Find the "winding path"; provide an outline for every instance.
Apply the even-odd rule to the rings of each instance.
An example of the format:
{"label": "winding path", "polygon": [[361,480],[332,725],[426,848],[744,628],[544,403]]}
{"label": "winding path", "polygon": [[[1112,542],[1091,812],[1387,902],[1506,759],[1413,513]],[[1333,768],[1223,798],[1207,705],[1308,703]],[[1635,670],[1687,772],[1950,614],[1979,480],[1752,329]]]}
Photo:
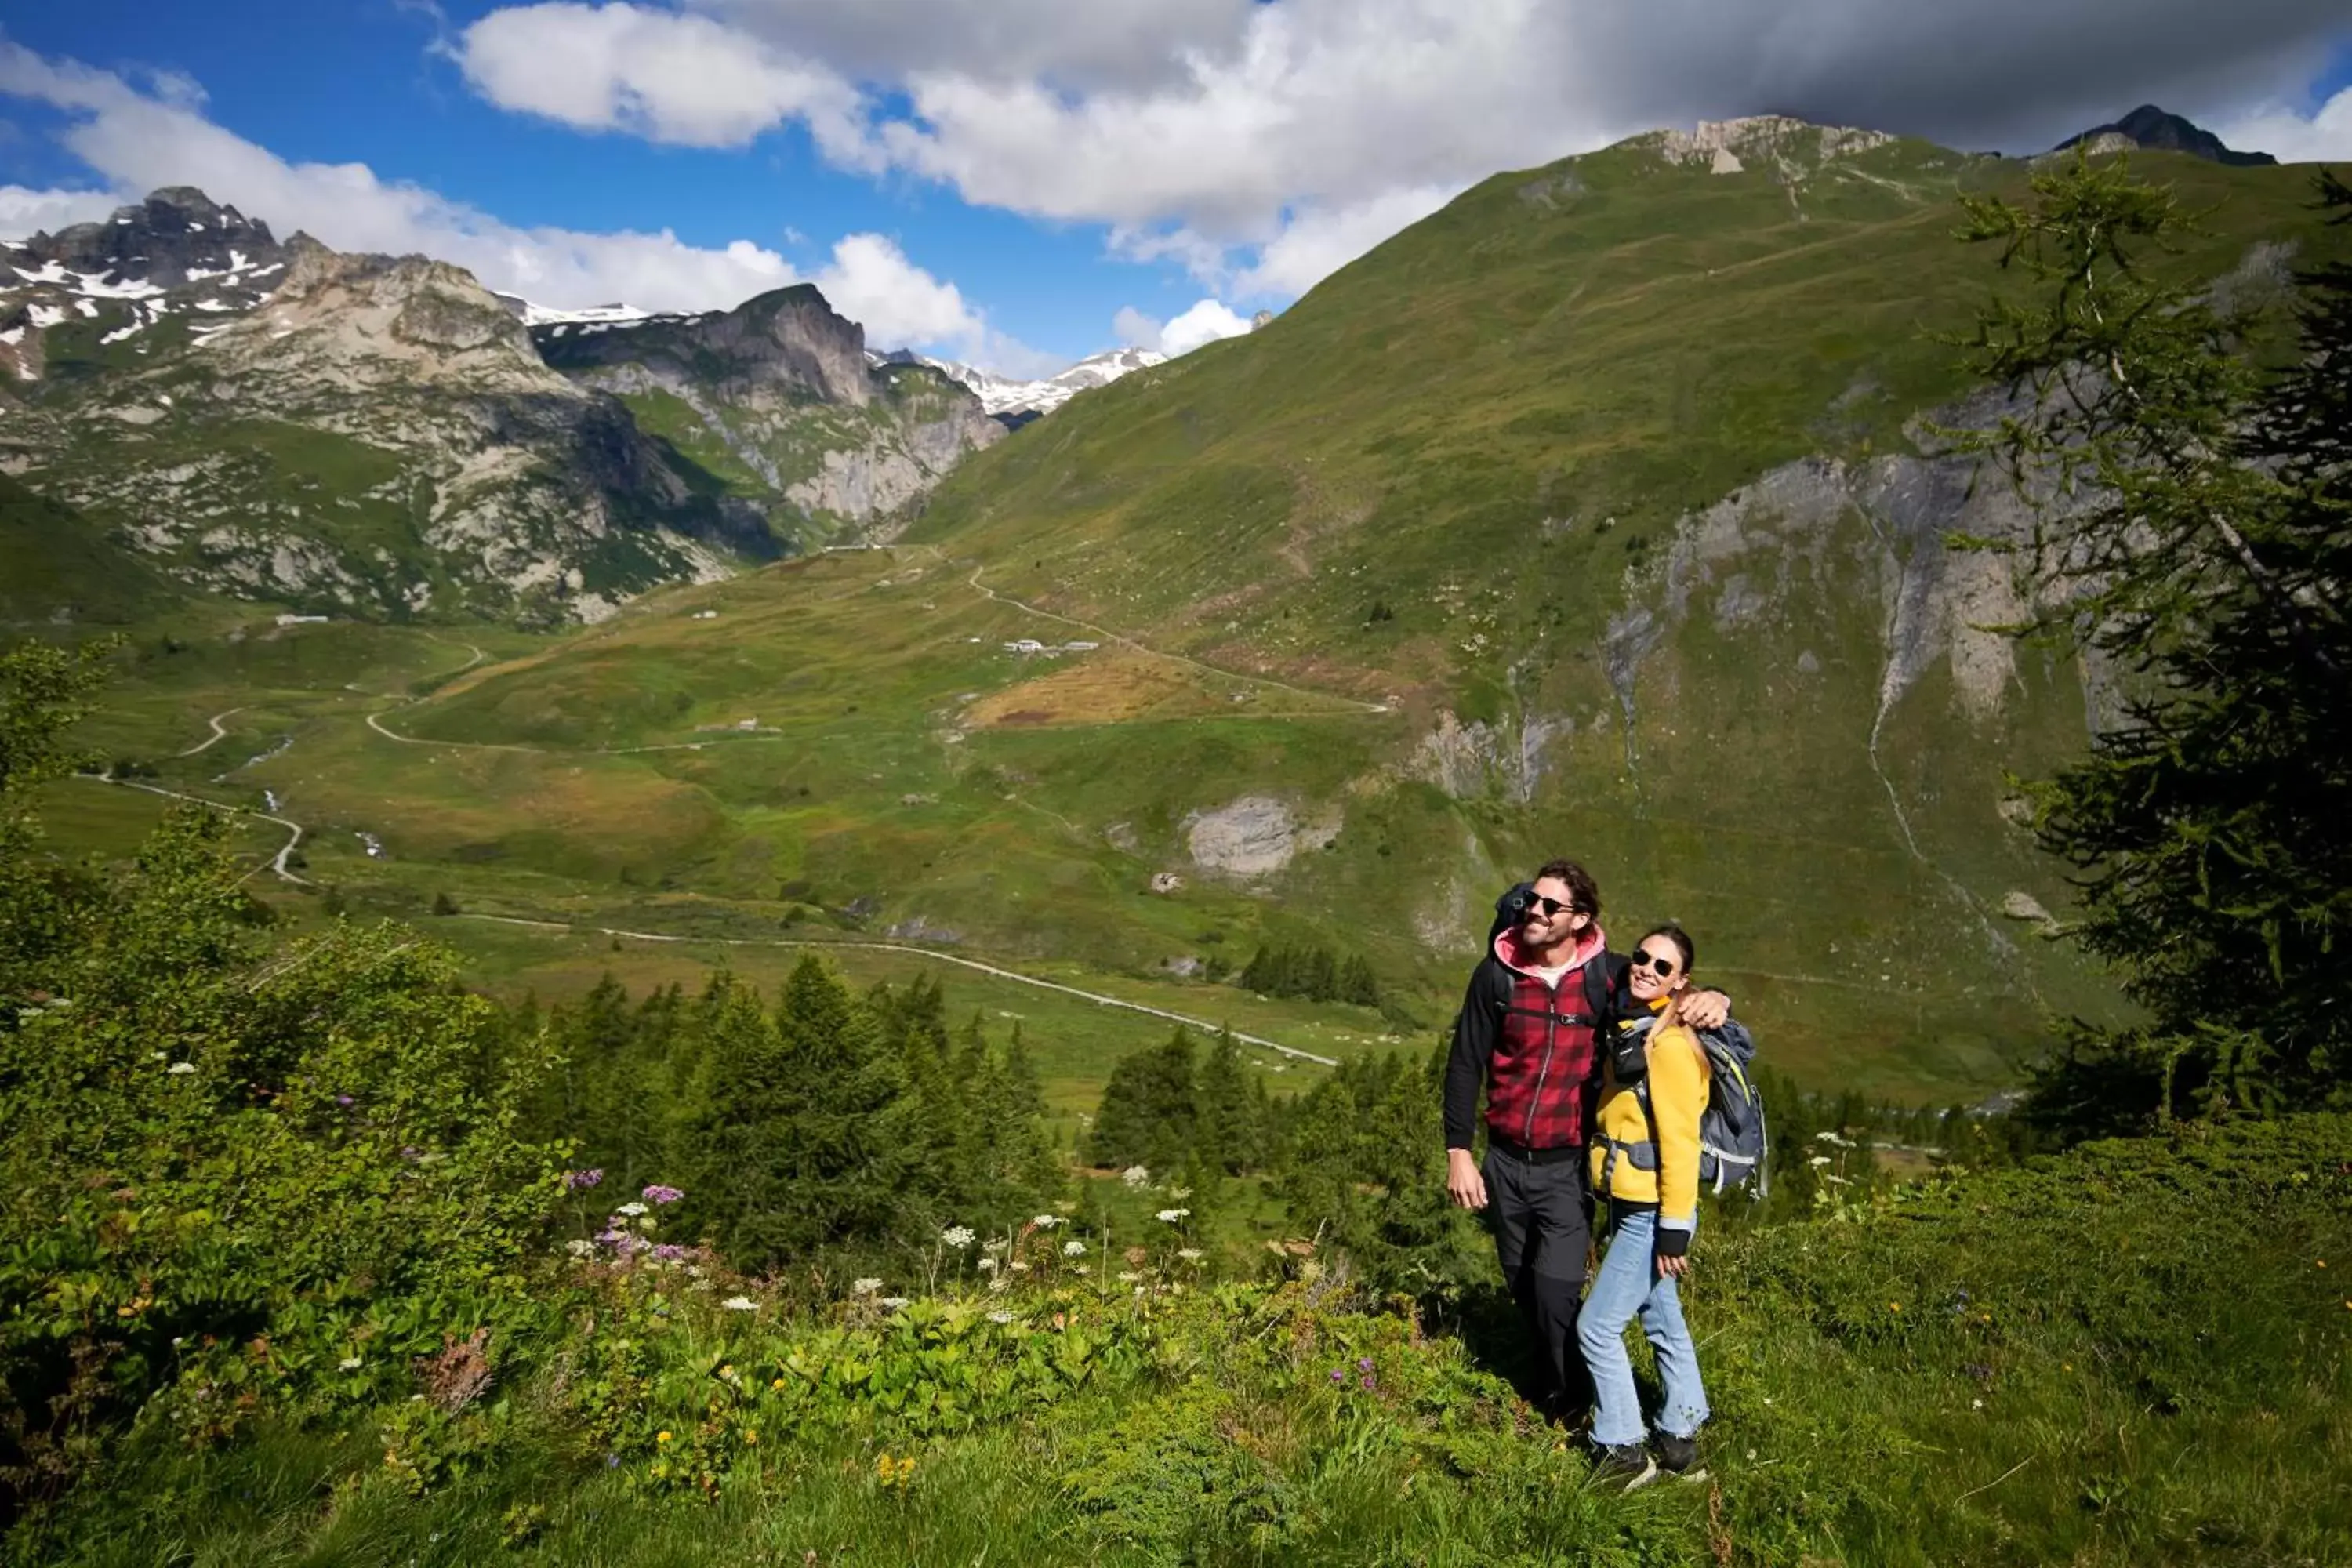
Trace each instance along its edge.
{"label": "winding path", "polygon": [[[299,845],[307,830],[299,823],[265,812],[223,803],[131,780],[115,779],[100,774],[80,773],[76,776],[206,807],[226,815],[254,817],[289,830],[289,837],[266,865],[280,879],[303,887],[314,887],[318,885],[288,868],[287,859]],[[263,867],[256,866],[240,882],[257,873]]]}
{"label": "winding path", "polygon": [[212,732],[207,738],[174,755],[184,757],[198,754],[226,737],[227,731],[221,721],[247,710],[242,705],[212,716],[207,721]]}
{"label": "winding path", "polygon": [[486,914],[463,914],[460,918],[551,931],[579,931],[666,943],[805,949],[848,948],[913,955],[980,972],[995,977],[1076,997],[1100,1005],[1130,1011],[1167,1020],[1209,1034],[1229,1032],[1234,1040],[1328,1068],[1340,1066],[1338,1060],[1161,1008],[1098,994],[970,959],[909,944],[875,942],[693,937]]}
{"label": "winding path", "polygon": [[1176,663],[1223,679],[1237,681],[1320,701],[1338,704],[1360,713],[1385,715],[1392,711],[1385,702],[1370,702],[1329,692],[1295,687],[1269,678],[1224,669],[1186,656],[1156,648],[1115,630],[1046,610],[991,589],[979,580],[984,568],[975,566],[966,584],[992,602],[1008,605],[1025,613],[1093,633],[1099,637],[1150,658]]}

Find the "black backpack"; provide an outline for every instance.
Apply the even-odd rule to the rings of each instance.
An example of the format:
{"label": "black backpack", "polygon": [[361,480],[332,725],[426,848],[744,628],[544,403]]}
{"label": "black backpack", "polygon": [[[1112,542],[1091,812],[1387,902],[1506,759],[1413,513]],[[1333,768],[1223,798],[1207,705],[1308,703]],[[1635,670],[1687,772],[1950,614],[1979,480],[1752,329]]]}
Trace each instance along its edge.
{"label": "black backpack", "polygon": [[[1603,952],[1598,962],[1586,964],[1583,975],[1587,1015],[1592,1019],[1595,1035],[1594,1073],[1597,1080],[1603,1051],[1612,1033],[1609,1023],[1622,1009],[1627,962],[1617,954]],[[1487,933],[1486,951],[1491,955],[1496,940],[1507,930],[1517,929],[1533,895],[1533,883],[1522,881],[1507,889],[1496,901],[1494,920]],[[1501,1002],[1508,1005],[1507,987]]]}

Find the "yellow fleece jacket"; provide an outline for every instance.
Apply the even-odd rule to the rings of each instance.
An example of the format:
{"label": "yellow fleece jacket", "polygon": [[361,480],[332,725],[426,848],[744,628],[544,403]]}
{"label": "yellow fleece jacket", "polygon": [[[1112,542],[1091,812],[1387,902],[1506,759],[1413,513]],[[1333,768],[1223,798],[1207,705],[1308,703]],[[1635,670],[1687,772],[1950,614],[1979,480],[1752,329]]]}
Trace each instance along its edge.
{"label": "yellow fleece jacket", "polygon": [[[1596,1122],[1597,1136],[1589,1156],[1596,1194],[1625,1204],[1658,1206],[1660,1231],[1680,1230],[1685,1238],[1695,1227],[1699,1181],[1700,1119],[1708,1100],[1711,1068],[1692,1030],[1678,1025],[1651,1031],[1646,1046],[1649,1111],[1646,1115],[1633,1087],[1618,1085],[1612,1062],[1605,1068]],[[1633,1158],[1633,1145],[1654,1144],[1654,1170],[1639,1168]],[[1607,1159],[1613,1143],[1617,1155],[1612,1166]],[[1603,1169],[1609,1170],[1608,1185],[1601,1187]]]}

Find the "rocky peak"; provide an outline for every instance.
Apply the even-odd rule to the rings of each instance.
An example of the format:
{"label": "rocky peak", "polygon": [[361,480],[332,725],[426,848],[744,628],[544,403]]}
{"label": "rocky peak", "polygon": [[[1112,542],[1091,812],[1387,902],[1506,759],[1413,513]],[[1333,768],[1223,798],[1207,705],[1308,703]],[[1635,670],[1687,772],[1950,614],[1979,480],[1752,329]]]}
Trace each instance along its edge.
{"label": "rocky peak", "polygon": [[628,320],[557,321],[530,330],[548,363],[573,372],[635,364],[687,374],[730,395],[781,392],[863,409],[877,394],[866,351],[864,328],[836,313],[814,285],[801,284],[759,295],[726,311],[689,315],[657,315]]}
{"label": "rocky peak", "polygon": [[34,236],[11,247],[0,259],[0,281],[52,283],[93,293],[168,290],[207,280],[257,273],[286,260],[286,254],[266,224],[215,203],[194,187],[166,187],[153,192],[142,203],[119,207],[110,218]]}
{"label": "rocky peak", "polygon": [[2277,159],[2265,152],[2231,150],[2213,134],[2183,117],[2166,111],[2154,104],[2144,104],[2115,122],[2097,126],[2062,142],[2054,151],[2065,151],[2084,143],[2093,153],[2127,147],[2179,152],[2231,166],[2274,165]]}
{"label": "rocky peak", "polygon": [[488,378],[511,388],[532,384],[559,393],[569,385],[544,367],[525,327],[468,271],[423,256],[393,257],[337,252],[301,233],[285,247],[289,259],[284,281],[257,310],[219,330],[207,345],[226,357],[268,368],[335,364],[345,378],[373,374],[362,366],[426,383],[451,377],[478,386]]}
{"label": "rocky peak", "polygon": [[1679,164],[1706,163],[1717,173],[1738,173],[1748,163],[1821,163],[1870,151],[1895,140],[1888,133],[1862,128],[1822,125],[1788,116],[1762,115],[1716,121],[1701,121],[1691,133],[1669,129],[1636,141],[1648,141],[1661,155]]}

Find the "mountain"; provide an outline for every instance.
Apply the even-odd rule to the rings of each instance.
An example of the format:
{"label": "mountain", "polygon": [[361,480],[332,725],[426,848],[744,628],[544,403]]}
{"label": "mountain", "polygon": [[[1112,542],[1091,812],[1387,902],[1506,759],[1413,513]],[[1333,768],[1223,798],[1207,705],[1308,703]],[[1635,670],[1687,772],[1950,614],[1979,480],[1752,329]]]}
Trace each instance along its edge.
{"label": "mountain", "polygon": [[1129,347],[1097,353],[1079,361],[1050,378],[1026,381],[1007,377],[960,362],[938,360],[901,350],[885,357],[893,362],[928,364],[973,392],[988,414],[1013,427],[1057,408],[1079,392],[1105,385],[1132,372],[1165,363],[1166,356],[1156,352]]}
{"label": "mountain", "polygon": [[2090,144],[2094,152],[2111,150],[2119,145],[2183,153],[2232,167],[2273,166],[2278,161],[2268,153],[2234,151],[2225,146],[2217,136],[2179,115],[2169,113],[2152,104],[2144,104],[2118,121],[2085,131],[2059,143],[2055,151],[2064,151],[2083,142]]}
{"label": "mountain", "polygon": [[320,612],[387,616],[484,615],[539,623],[601,617],[621,600],[659,583],[721,574],[778,550],[762,517],[699,468],[638,428],[624,405],[547,369],[524,327],[466,271],[428,258],[341,255],[301,235],[280,246],[263,225],[179,188],[89,224],[11,245],[0,294],[11,417],[0,422],[0,468],[190,586]]}
{"label": "mountain", "polygon": [[1005,432],[967,389],[926,364],[871,361],[861,327],[835,312],[814,286],[803,284],[762,294],[730,310],[695,314],[624,314],[622,306],[545,321],[530,331],[545,363],[582,384],[618,395],[648,430],[656,430],[727,484],[733,495],[765,503],[781,531],[809,524],[821,537],[884,521],[922,495],[969,453],[1000,439]]}

